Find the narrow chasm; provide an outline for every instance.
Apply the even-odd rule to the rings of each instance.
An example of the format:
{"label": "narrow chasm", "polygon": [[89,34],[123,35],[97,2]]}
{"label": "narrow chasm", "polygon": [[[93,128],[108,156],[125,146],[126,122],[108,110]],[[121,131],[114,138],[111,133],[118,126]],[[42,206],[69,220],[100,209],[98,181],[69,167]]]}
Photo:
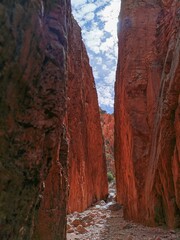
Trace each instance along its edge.
{"label": "narrow chasm", "polygon": [[180,240],[180,232],[178,229],[174,230],[170,230],[166,229],[163,225],[160,227],[148,227],[126,219],[124,215],[124,206],[117,202],[116,183],[116,177],[114,155],[114,113],[108,113],[100,108],[99,107],[101,124],[104,141],[104,146],[106,158],[107,171],[108,185],[108,191],[109,193],[107,198],[103,200],[97,201],[84,211],[80,212],[76,211],[72,213],[67,215],[67,240],[91,240],[89,239],[98,240],[161,240],[165,239],[172,240]]}
{"label": "narrow chasm", "polygon": [[0,4],[0,240],[150,240],[180,240],[180,4],[178,0],[62,0],[36,0],[28,1],[20,0],[12,1],[2,0]]}
{"label": "narrow chasm", "polygon": [[[106,166],[108,182],[108,197],[94,202],[84,211],[71,212],[67,217],[67,240],[73,240],[77,239],[110,240],[180,240],[179,192],[180,194],[179,181],[180,172],[179,165],[179,129],[180,124],[178,99],[180,90],[179,71],[179,61],[180,43],[178,39],[180,22],[179,15],[175,10],[179,10],[179,5],[176,0],[168,1],[140,1],[133,2],[129,0],[105,2],[100,6],[98,1],[84,1],[80,2],[73,0],[72,4],[75,17],[82,28],[82,34],[93,70],[100,108],[99,107],[104,146],[104,153],[106,157]],[[109,31],[112,23],[113,15],[117,17],[120,11],[117,35],[118,35],[118,52],[116,56],[116,38],[113,38],[114,29],[116,29],[114,21],[114,28]],[[115,98],[114,109],[111,103],[111,96]],[[115,95],[113,86],[116,72]],[[171,119],[172,111],[175,117]],[[121,12],[119,5],[121,1]],[[114,6],[118,12],[114,11]],[[111,56],[111,61],[107,56]]]}

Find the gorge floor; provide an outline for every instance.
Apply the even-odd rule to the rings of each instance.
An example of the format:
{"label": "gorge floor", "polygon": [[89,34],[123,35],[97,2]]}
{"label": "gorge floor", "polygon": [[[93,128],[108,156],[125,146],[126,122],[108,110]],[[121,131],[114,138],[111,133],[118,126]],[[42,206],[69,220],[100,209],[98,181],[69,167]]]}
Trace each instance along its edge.
{"label": "gorge floor", "polygon": [[114,201],[115,189],[110,187],[110,193],[109,198],[107,203],[103,201],[98,202],[98,203],[82,213],[77,213],[69,214],[67,220],[67,240],[121,240],[180,240],[180,229],[172,230],[168,230],[164,228],[156,227],[152,228],[144,226],[134,223],[130,221],[126,221],[123,217],[123,208],[118,204]]}

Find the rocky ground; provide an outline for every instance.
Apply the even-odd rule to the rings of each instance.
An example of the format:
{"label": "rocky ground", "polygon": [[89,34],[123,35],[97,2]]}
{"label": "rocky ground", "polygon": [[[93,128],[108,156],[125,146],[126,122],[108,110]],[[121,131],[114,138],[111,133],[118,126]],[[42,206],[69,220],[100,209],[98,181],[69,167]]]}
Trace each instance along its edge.
{"label": "rocky ground", "polygon": [[110,188],[110,194],[107,202],[103,201],[98,202],[97,204],[91,207],[83,213],[75,213],[68,215],[67,234],[67,240],[75,240],[79,239],[84,240],[97,240],[101,239],[106,240],[180,240],[180,229],[174,230],[169,230],[162,228],[151,228],[147,227],[128,221],[124,220],[123,215],[123,208],[118,204],[114,201],[115,191],[113,188]]}

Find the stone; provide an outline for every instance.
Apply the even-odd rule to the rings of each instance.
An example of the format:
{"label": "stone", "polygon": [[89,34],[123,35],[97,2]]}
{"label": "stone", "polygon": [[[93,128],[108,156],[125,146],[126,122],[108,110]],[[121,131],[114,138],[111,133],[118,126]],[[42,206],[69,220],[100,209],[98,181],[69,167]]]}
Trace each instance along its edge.
{"label": "stone", "polygon": [[119,25],[118,26],[119,48],[119,55],[115,87],[115,161],[116,169],[117,201],[124,206],[124,214],[126,218],[149,225],[159,225],[166,224],[169,228],[180,227],[179,215],[180,213],[180,189],[179,185],[180,171],[179,165],[180,159],[180,121],[179,117],[180,107],[179,95],[180,91],[180,75],[179,71],[180,65],[179,56],[180,50],[179,31],[179,2],[174,0],[168,1],[136,1],[128,0],[122,2]]}
{"label": "stone", "polygon": [[68,223],[66,228],[68,231],[71,227],[70,223],[69,225]]}
{"label": "stone", "polygon": [[99,224],[104,224],[105,222],[105,220],[101,219],[96,222]]}
{"label": "stone", "polygon": [[108,203],[112,202],[114,198],[114,193],[110,193],[107,198],[106,201]]}
{"label": "stone", "polygon": [[119,203],[113,203],[108,206],[108,210],[115,211],[117,211],[123,208],[122,207]]}
{"label": "stone", "polygon": [[69,228],[67,231],[67,233],[74,233],[76,231],[72,228]]}
{"label": "stone", "polygon": [[162,238],[158,236],[153,239],[157,240],[162,240]]}
{"label": "stone", "polygon": [[83,225],[78,225],[76,229],[80,234],[84,234],[85,233],[89,231],[82,226]]}
{"label": "stone", "polygon": [[106,203],[103,199],[101,202],[100,200],[100,205],[102,206],[106,205]]}
{"label": "stone", "polygon": [[100,216],[102,217],[100,218],[105,219],[107,217],[106,214],[104,214]]}
{"label": "stone", "polygon": [[131,224],[127,224],[122,228],[125,229],[131,229],[133,226]]}
{"label": "stone", "polygon": [[75,219],[75,220],[71,222],[72,225],[76,227],[82,223],[83,222],[79,219]]}
{"label": "stone", "polygon": [[124,239],[129,240],[133,240],[135,238],[133,236],[129,235]]}

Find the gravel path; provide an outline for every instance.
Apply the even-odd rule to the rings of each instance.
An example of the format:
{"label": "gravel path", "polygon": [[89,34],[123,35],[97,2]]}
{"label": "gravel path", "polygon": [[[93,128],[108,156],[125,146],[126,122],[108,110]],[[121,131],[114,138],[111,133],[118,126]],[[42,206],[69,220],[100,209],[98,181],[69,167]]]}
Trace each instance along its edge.
{"label": "gravel path", "polygon": [[123,217],[123,210],[121,206],[114,201],[113,197],[114,193],[114,189],[111,189],[111,193],[110,202],[108,203],[101,201],[94,206],[82,213],[75,213],[68,215],[67,236],[67,240],[101,240],[180,240],[180,229],[173,230],[169,230],[161,228],[153,228],[147,227],[131,222],[125,221]]}

